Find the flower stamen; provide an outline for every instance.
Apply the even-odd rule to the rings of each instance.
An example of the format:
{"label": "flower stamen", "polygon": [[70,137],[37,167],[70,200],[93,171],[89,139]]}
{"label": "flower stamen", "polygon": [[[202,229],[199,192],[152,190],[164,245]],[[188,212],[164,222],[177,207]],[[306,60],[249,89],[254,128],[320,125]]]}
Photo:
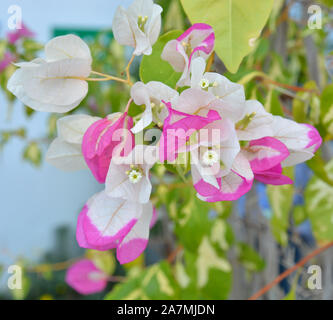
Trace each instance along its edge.
{"label": "flower stamen", "polygon": [[138,19],[138,23],[137,21],[139,29],[143,32],[145,32],[144,28],[146,23],[148,19],[148,16],[143,16],[145,17],[139,16]]}
{"label": "flower stamen", "polygon": [[199,83],[200,87],[203,89],[205,89],[209,87],[210,85],[210,83],[207,79],[203,78],[202,78]]}
{"label": "flower stamen", "polygon": [[143,174],[142,175],[142,170],[138,167],[131,166],[131,170],[129,170],[125,173],[128,175],[129,179],[130,182],[134,184],[138,183],[142,178]]}
{"label": "flower stamen", "polygon": [[203,163],[208,166],[212,166],[219,161],[219,155],[213,150],[207,150],[204,154],[202,158]]}

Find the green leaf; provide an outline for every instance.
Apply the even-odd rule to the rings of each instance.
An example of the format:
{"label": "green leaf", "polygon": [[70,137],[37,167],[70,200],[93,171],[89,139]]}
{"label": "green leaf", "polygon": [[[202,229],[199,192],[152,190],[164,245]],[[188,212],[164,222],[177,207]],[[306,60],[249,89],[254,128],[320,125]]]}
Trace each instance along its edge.
{"label": "green leaf", "polygon": [[307,100],[308,96],[308,94],[309,93],[299,92],[293,100],[292,105],[292,111],[294,120],[298,122],[303,123],[307,121],[307,113],[309,105],[309,101]]}
{"label": "green leaf", "polygon": [[[292,107],[293,117],[295,121],[302,123],[309,123],[309,115],[311,120],[315,123],[317,123],[319,115],[319,111],[320,109],[318,97],[314,92],[298,92],[295,97],[293,101]],[[316,83],[313,81],[309,81],[304,84],[304,89],[314,90],[318,90]]]}
{"label": "green leaf", "polygon": [[321,120],[328,133],[329,132],[332,136],[333,134],[333,84],[329,84],[331,85],[326,86],[323,91],[321,97],[321,104],[320,108],[321,116],[320,114]]}
{"label": "green leaf", "polygon": [[170,30],[176,30],[174,29],[180,30],[184,29],[184,14],[182,11],[182,9],[178,0],[173,0],[170,5],[166,13],[164,25],[164,29],[165,31]]}
{"label": "green leaf", "polygon": [[187,278],[186,288],[182,288],[181,294],[181,299],[227,299],[228,296],[231,289],[232,281],[232,268],[223,251],[221,250],[210,241],[208,237],[203,237],[202,241],[195,252],[185,250],[185,267],[184,271]]}
{"label": "green leaf", "polygon": [[[268,185],[267,190],[268,195],[271,207],[272,207],[273,215],[271,220],[272,232],[277,242],[284,246],[287,245],[288,238],[287,237],[287,230],[289,226],[289,214],[292,207],[294,191],[294,185],[286,185],[278,186]],[[293,168],[289,167],[284,169],[284,174],[285,174],[292,178],[293,174]]]}
{"label": "green leaf", "polygon": [[104,299],[107,300],[135,300],[148,299],[144,294],[143,290],[140,286],[141,279],[138,275],[138,277],[129,278],[128,280],[123,283],[119,283],[115,285],[112,291],[106,295]]}
{"label": "green leaf", "polygon": [[332,186],[333,186],[333,181],[328,175],[325,168],[325,163],[321,156],[319,151],[315,153],[314,157],[307,161],[307,165],[311,168],[316,176],[328,184]]}
{"label": "green leaf", "polygon": [[332,7],[333,5],[333,0],[317,0],[322,3],[324,3],[322,4],[329,6],[327,7]]}
{"label": "green leaf", "polygon": [[117,300],[121,299],[128,300],[134,300],[149,299],[160,300],[177,299],[179,296],[179,287],[173,276],[170,265],[167,262],[163,261],[150,267],[133,277],[130,277],[126,282],[116,285],[112,291],[104,298],[107,300]]}
{"label": "green leaf", "polygon": [[146,295],[151,299],[173,299],[178,296],[179,290],[177,283],[173,277],[170,265],[167,262],[163,261],[161,263],[154,265],[148,269],[148,271],[142,281],[141,285]]}
{"label": "green leaf", "polygon": [[153,50],[151,55],[145,55],[142,59],[140,67],[140,77],[143,82],[146,83],[150,81],[160,81],[172,88],[174,88],[181,75],[180,73],[174,71],[171,65],[167,62],[161,59],[161,54],[167,42],[174,39],[178,38],[182,33],[182,31],[176,30],[165,33],[160,37],[156,43],[152,47]]}
{"label": "green leaf", "polygon": [[[190,199],[187,202],[177,210],[176,214],[173,218],[175,222],[175,232],[179,239],[182,245],[189,250],[196,251],[202,240],[205,235],[209,235],[214,222],[208,218],[209,206],[204,202],[198,199],[192,191],[193,196],[188,198]],[[195,229],[195,237],[192,235]]]}
{"label": "green leaf", "polygon": [[252,272],[256,272],[261,271],[265,268],[265,262],[255,250],[245,243],[237,243],[238,259],[243,266],[248,270]]}
{"label": "green leaf", "polygon": [[[313,176],[306,188],[305,193],[305,201],[306,205],[305,207],[308,215],[311,222],[314,235],[317,241],[332,241],[333,239],[333,187],[324,182],[316,176]],[[333,179],[333,160],[331,160],[325,167],[330,179]]]}
{"label": "green leaf", "polygon": [[238,69],[241,62],[246,55],[249,54],[254,47],[252,43],[260,34],[269,16],[273,6],[273,0],[208,0],[204,1],[198,0],[180,0],[187,15],[192,23],[207,23],[213,27],[215,34],[215,51],[222,60],[230,72],[235,73]]}
{"label": "green leaf", "polygon": [[265,108],[266,110],[274,115],[280,116],[284,116],[284,115],[280,100],[279,99],[279,95],[277,91],[273,89],[271,89],[268,94],[267,99],[265,106]]}

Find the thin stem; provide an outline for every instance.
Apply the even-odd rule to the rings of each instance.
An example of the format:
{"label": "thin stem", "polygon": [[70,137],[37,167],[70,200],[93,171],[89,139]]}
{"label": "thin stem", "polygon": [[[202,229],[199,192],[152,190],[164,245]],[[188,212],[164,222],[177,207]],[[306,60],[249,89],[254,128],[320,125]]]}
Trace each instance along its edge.
{"label": "thin stem", "polygon": [[297,92],[310,92],[315,93],[320,95],[320,93],[318,90],[314,89],[310,89],[302,87],[280,83],[267,77],[259,76],[258,77],[258,78],[262,78],[264,83],[265,82],[279,87],[280,87],[291,90]]}
{"label": "thin stem", "polygon": [[129,84],[128,80],[113,76],[101,73],[94,71],[93,71],[90,73],[98,75],[104,77],[102,78],[87,78],[84,80],[89,81],[109,81],[111,80],[124,83]]}
{"label": "thin stem", "polygon": [[127,113],[129,109],[131,102],[132,104],[133,99],[131,97],[128,102],[124,112]]}
{"label": "thin stem", "polygon": [[48,271],[60,271],[66,269],[72,265],[74,263],[83,258],[81,257],[77,257],[79,258],[73,258],[66,261],[52,264],[43,264],[32,267],[27,269],[28,272],[32,272],[41,273]]}
{"label": "thin stem", "polygon": [[126,280],[126,277],[120,276],[109,276],[107,279],[108,281],[113,282],[122,282]]}
{"label": "thin stem", "polygon": [[129,85],[132,85],[132,82],[130,80],[130,68],[134,60],[135,56],[134,54],[133,54],[125,69],[127,81]]}
{"label": "thin stem", "polygon": [[288,269],[284,272],[281,274],[271,282],[257,292],[248,299],[249,300],[256,300],[288,276],[306,263],[314,257],[331,247],[333,247],[333,241],[332,241],[321,247],[316,249],[309,254],[292,267]]}
{"label": "thin stem", "polygon": [[[43,272],[52,271],[61,271],[67,269],[73,264],[83,258],[81,257],[77,257],[79,258],[73,258],[66,261],[52,264],[43,264],[33,267],[27,269],[28,272],[43,273]],[[111,282],[120,282],[124,281],[127,277],[119,276],[113,276],[115,275],[107,277],[109,278],[106,279]]]}
{"label": "thin stem", "polygon": [[167,261],[168,263],[172,263],[174,261],[180,251],[181,252],[183,250],[183,246],[179,245],[175,250],[171,252],[169,256],[167,257]]}

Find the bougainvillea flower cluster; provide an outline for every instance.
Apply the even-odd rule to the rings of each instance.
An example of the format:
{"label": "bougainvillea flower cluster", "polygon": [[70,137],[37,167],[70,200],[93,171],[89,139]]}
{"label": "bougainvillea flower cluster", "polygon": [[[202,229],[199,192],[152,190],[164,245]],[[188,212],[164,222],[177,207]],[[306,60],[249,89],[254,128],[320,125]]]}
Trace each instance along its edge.
{"label": "bougainvillea flower cluster", "polygon": [[[177,165],[189,158],[193,185],[199,198],[204,201],[211,202],[237,200],[251,189],[255,180],[267,184],[278,185],[291,184],[292,180],[282,172],[284,167],[292,166],[310,159],[321,145],[322,139],[314,127],[270,114],[258,100],[246,100],[243,86],[232,82],[222,75],[208,70],[207,62],[214,49],[215,37],[213,27],[200,23],[192,26],[179,37],[167,43],[160,58],[170,63],[174,70],[181,73],[176,88],[171,88],[159,81],[131,83],[131,95],[128,106],[123,113],[113,113],[102,119],[86,115],[75,114],[58,120],[58,136],[51,145],[47,155],[48,161],[61,169],[70,170],[88,168],[99,183],[105,184],[104,190],[92,196],[86,203],[78,217],[77,230],[77,241],[81,247],[102,250],[116,249],[119,263],[127,263],[137,258],[147,247],[150,227],[156,219],[156,213],[150,200],[152,189],[150,170],[156,163]],[[54,38],[45,47],[46,60],[38,59],[31,62],[18,64],[19,68],[8,83],[8,89],[27,105],[36,110],[64,113],[76,108],[87,93],[92,60],[89,48],[82,40],[73,35]],[[161,8],[150,0],[137,0],[126,10],[119,7],[114,18],[113,29],[116,40],[121,44],[134,47],[134,55],[149,55],[160,31],[161,21]],[[137,139],[143,132],[147,133],[151,128],[160,129],[160,134],[154,142]],[[143,107],[144,111],[133,119],[128,113],[128,107],[131,103]],[[87,262],[81,262],[82,268],[97,271]],[[98,285],[104,286],[103,276]]]}

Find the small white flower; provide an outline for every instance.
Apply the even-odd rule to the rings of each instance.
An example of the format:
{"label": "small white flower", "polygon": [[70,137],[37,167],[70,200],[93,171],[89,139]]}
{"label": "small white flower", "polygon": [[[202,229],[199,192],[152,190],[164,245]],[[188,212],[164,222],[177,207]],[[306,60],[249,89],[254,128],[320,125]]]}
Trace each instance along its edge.
{"label": "small white flower", "polygon": [[135,168],[131,169],[128,173],[128,176],[131,183],[135,184],[139,182],[142,178],[142,173],[140,169],[141,168]]}
{"label": "small white flower", "polygon": [[149,171],[156,161],[157,159],[157,150],[155,146],[138,145],[125,157],[113,157],[110,164],[106,180],[106,193],[109,197],[120,198],[139,203],[147,203],[150,197],[152,186],[149,177]]}
{"label": "small white flower", "polygon": [[212,166],[213,165],[219,161],[219,155],[213,150],[207,150],[204,154],[202,158],[204,164],[208,166]]}
{"label": "small white flower", "polygon": [[208,80],[204,78],[202,78],[199,83],[200,87],[203,89],[208,88],[210,84],[209,80]]}
{"label": "small white flower", "polygon": [[120,6],[118,7],[113,19],[112,28],[115,39],[122,45],[127,45],[135,48],[133,55],[150,55],[152,51],[152,45],[157,41],[161,27],[161,16],[162,8],[151,0],[135,0],[127,10]]}

